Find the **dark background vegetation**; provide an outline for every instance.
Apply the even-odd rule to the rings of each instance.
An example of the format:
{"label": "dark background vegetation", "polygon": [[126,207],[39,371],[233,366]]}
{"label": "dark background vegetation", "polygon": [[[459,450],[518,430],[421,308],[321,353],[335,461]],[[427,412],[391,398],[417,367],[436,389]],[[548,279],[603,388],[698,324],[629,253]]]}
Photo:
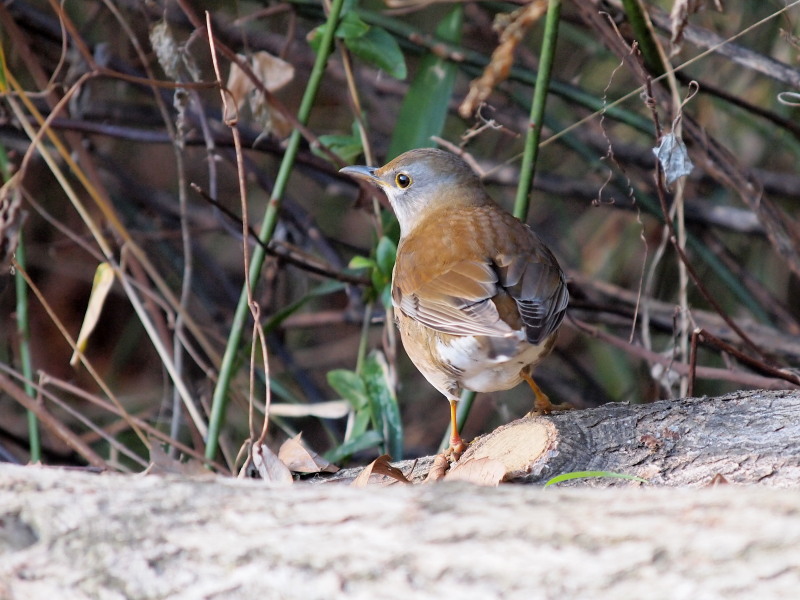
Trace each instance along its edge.
{"label": "dark background vegetation", "polygon": [[[244,278],[241,225],[226,214],[241,215],[240,182],[245,189],[250,225],[258,231],[287,145],[274,101],[243,108],[238,123],[243,151],[238,160],[231,128],[222,120],[222,100],[204,24],[209,11],[223,84],[231,67],[222,45],[246,57],[265,50],[294,66],[294,79],[274,94],[289,115],[296,115],[316,57],[307,36],[326,20],[319,2],[146,2],[127,0],[47,2],[18,0],[0,5],[4,66],[22,88],[16,90],[4,76],[0,126],[4,179],[19,174],[4,190],[0,227],[5,251],[24,235],[25,270],[41,295],[28,294],[33,408],[18,397],[23,384],[18,273],[7,256],[0,295],[1,338],[0,445],[3,461],[29,461],[29,407],[37,411],[43,462],[139,470],[149,459],[143,439],[156,440],[155,433],[132,428],[129,414],[203,456],[204,439],[174,394],[174,382],[151,339],[160,338],[205,422]],[[705,3],[684,22],[668,19],[673,2],[564,2],[528,222],[552,247],[571,279],[572,304],[555,352],[537,370],[537,380],[553,399],[584,408],[612,401],[639,403],[694,393],[713,395],[740,388],[793,386],[798,382],[800,233],[796,217],[800,194],[800,67],[800,4],[738,35],[786,6],[784,1]],[[380,302],[387,274],[346,268],[354,256],[375,257],[380,236],[397,237],[385,205],[376,219],[374,202],[386,200],[337,174],[339,166],[366,161],[353,125],[358,120],[378,165],[391,158],[399,131],[423,132],[430,108],[422,104],[400,110],[412,82],[435,65],[455,74],[442,127],[430,132],[477,161],[497,202],[512,210],[545,19],[524,27],[510,77],[496,86],[477,116],[461,118],[457,108],[499,44],[493,23],[521,8],[517,3],[381,3],[364,1],[344,8],[394,40],[408,66],[406,79],[394,78],[342,34],[327,64],[282,202],[272,246],[284,257],[268,256],[255,294],[266,336],[273,402],[298,404],[307,416],[274,418],[267,440],[271,447],[302,430],[306,444],[320,453],[340,447],[358,419],[379,434],[354,455],[360,461],[380,453],[380,408],[355,406],[348,417],[320,420],[309,407],[343,397],[328,384],[329,371],[362,369],[360,357],[378,349],[387,357],[386,390],[396,386],[403,422],[405,454],[412,456],[435,452],[447,425],[447,404],[407,361]],[[251,323],[246,326],[230,389],[218,463],[234,470],[237,452],[250,434],[251,397],[254,429],[260,431],[264,405],[263,360],[250,355]],[[85,365],[69,366],[72,350],[54,319],[74,338],[83,321],[96,268],[105,258],[86,221],[94,221],[142,304],[139,314],[118,277],[84,353],[96,376]],[[478,396],[464,433],[468,438],[525,413],[531,407],[528,389]],[[651,85],[652,104],[638,88],[665,69],[626,48],[644,36],[631,19],[635,5],[644,9],[674,72],[682,121],[666,77]],[[680,128],[695,168],[682,184],[657,183],[654,152],[660,132]],[[41,130],[33,112],[39,110],[62,145],[41,138],[89,214],[81,216],[20,122]],[[456,6],[461,13],[460,41],[431,48],[431,35]],[[160,61],[150,34],[159,23],[168,24],[168,56],[181,58],[173,73]],[[681,311],[681,258],[669,239],[685,230],[688,312]],[[673,230],[666,229],[663,208],[680,203]],[[343,154],[337,162],[318,148],[327,141]],[[90,194],[68,157],[96,188]],[[669,38],[682,31],[684,40],[673,46]]]}

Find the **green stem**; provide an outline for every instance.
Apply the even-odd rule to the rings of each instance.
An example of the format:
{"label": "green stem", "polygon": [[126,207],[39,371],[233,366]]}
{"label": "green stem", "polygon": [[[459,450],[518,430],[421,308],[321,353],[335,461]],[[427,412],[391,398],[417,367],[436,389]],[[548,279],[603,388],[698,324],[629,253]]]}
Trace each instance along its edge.
{"label": "green stem", "polygon": [[557,38],[560,15],[561,0],[549,0],[544,33],[540,58],[540,66],[537,76],[530,116],[529,128],[526,136],[520,176],[514,208],[514,215],[525,222],[527,217],[534,174],[537,160],[545,107]]}
{"label": "green stem", "polygon": [[[16,310],[19,338],[19,349],[22,371],[25,378],[24,389],[30,397],[34,398],[36,393],[32,383],[33,371],[30,347],[30,333],[28,305],[27,285],[21,271],[17,270],[15,274],[16,300]],[[42,455],[40,438],[37,418],[32,411],[28,411],[28,424],[30,455],[30,462],[34,463],[41,462]],[[16,253],[16,260],[21,269],[26,269],[26,260],[25,247],[22,232],[20,231]]]}
{"label": "green stem", "polygon": [[639,0],[622,0],[625,13],[633,31],[633,33],[648,69],[654,77],[662,76],[665,72],[658,48],[655,41]]}
{"label": "green stem", "polygon": [[[206,445],[205,456],[210,459],[214,458],[217,452],[219,434],[223,423],[225,410],[227,403],[229,386],[235,370],[234,365],[242,335],[249,311],[247,292],[247,286],[244,286],[239,299],[221,366],[219,379],[213,395],[208,437]],[[287,186],[301,140],[301,132],[295,128],[290,137],[276,180],[274,188],[266,209],[259,238],[264,245],[256,245],[252,255],[249,276],[251,288],[256,287],[266,254],[264,247],[271,238],[276,226],[282,198]],[[332,51],[334,37],[344,0],[334,0],[323,34],[322,40],[297,116],[298,121],[304,126],[307,122],[323,77],[327,61]]]}

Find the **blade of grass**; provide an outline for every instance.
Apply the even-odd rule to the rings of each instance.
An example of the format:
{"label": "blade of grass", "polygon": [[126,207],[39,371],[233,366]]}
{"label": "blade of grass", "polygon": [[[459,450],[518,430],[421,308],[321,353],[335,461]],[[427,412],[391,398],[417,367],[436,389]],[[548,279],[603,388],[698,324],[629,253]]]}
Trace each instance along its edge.
{"label": "blade of grass", "polygon": [[545,483],[544,487],[557,484],[566,481],[585,478],[599,478],[603,477],[623,479],[634,481],[645,484],[650,483],[645,479],[635,476],[620,473],[604,471],[581,471],[575,472],[565,473],[552,478]]}
{"label": "blade of grass", "polygon": [[[29,305],[28,300],[27,285],[21,271],[15,270],[16,299],[16,313],[19,338],[19,350],[22,372],[25,378],[24,390],[31,398],[35,398],[35,391],[30,382],[33,378],[33,371],[30,344],[30,326],[28,309]],[[30,456],[30,462],[35,463],[41,462],[42,456],[41,442],[39,432],[38,420],[34,411],[28,410],[28,425]],[[24,270],[26,267],[26,251],[22,232],[20,232],[16,254],[16,260]]]}
{"label": "blade of grass", "polygon": [[[29,320],[27,286],[24,279],[19,271],[15,271],[16,307],[16,317],[19,340],[19,354],[22,371],[26,380],[24,387],[25,392],[34,399],[35,391],[31,383],[33,372],[30,345],[30,324]],[[33,411],[27,410],[30,457],[30,462],[35,463],[41,462],[41,442],[39,432],[38,419]],[[0,144],[0,172],[4,185],[9,182],[12,176],[7,154],[4,146]],[[26,257],[25,246],[22,228],[20,227],[15,255],[18,263],[25,269],[26,265]],[[5,80],[2,74],[5,70],[0,68],[0,90],[5,88]],[[7,192],[11,194],[19,194],[19,190],[15,187]],[[4,57],[0,57],[4,65]]]}
{"label": "blade of grass", "polygon": [[[228,391],[234,372],[234,367],[242,334],[249,310],[246,285],[241,293],[220,368],[220,375],[214,391],[205,454],[210,460],[216,455],[219,436],[224,420],[224,415],[228,397]],[[327,61],[332,49],[334,35],[344,0],[334,0],[327,20],[328,26],[324,32],[323,37],[297,116],[299,123],[306,125],[323,77]],[[271,238],[276,226],[282,198],[286,189],[302,137],[301,133],[298,129],[294,129],[288,141],[271,196],[264,215],[262,227],[258,237],[263,244],[267,244]],[[263,245],[257,245],[253,251],[248,275],[250,286],[256,287],[266,255]]]}

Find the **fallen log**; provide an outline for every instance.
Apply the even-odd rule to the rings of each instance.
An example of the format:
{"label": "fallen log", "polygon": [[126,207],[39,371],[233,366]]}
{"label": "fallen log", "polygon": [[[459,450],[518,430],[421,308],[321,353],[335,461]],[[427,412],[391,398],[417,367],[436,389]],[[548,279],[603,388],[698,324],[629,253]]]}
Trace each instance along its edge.
{"label": "fallen log", "polygon": [[[33,600],[68,599],[280,599],[485,597],[490,598],[605,598],[736,599],[793,597],[800,586],[800,495],[796,492],[800,463],[799,432],[800,393],[748,391],[719,398],[692,399],[644,406],[619,405],[516,422],[474,443],[461,461],[500,460],[513,480],[536,484],[487,487],[445,481],[427,485],[349,486],[344,478],[320,486],[301,483],[286,487],[209,475],[204,477],[98,474],[69,469],[0,465],[0,598]],[[580,487],[541,487],[540,483],[561,469],[604,467],[646,477],[650,484],[601,478],[584,480]],[[507,462],[504,454],[536,459],[530,463]],[[716,480],[752,484],[706,486],[714,474]],[[545,446],[526,439],[539,436]]]}
{"label": "fallen log", "polygon": [[[652,484],[674,486],[702,486],[720,478],[731,483],[792,487],[800,485],[800,391],[741,391],[718,397],[663,401],[645,405],[609,404],[598,408],[517,420],[475,440],[447,477],[454,477],[476,460],[488,460],[502,463],[502,471],[497,481],[483,481],[480,474],[457,478],[493,484],[501,480],[540,484],[559,474],[577,471],[606,471],[644,478]],[[430,458],[392,463],[415,481],[423,480],[434,462]],[[575,484],[598,486],[631,485],[628,481],[593,477]],[[361,472],[361,468],[343,470],[327,479],[334,481],[351,481]],[[390,481],[373,476],[373,481]]]}

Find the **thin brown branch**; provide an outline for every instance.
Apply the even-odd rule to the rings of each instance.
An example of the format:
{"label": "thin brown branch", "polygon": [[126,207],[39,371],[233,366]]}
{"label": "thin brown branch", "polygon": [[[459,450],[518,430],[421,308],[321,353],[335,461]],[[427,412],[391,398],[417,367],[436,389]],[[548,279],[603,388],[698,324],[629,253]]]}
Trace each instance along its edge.
{"label": "thin brown branch", "polygon": [[82,457],[91,465],[106,470],[110,470],[108,463],[85,443],[73,432],[47,410],[43,403],[37,401],[26,394],[24,390],[13,382],[5,374],[0,374],[0,388],[14,400],[37,417],[44,427]]}
{"label": "thin brown branch", "polygon": [[[690,365],[682,362],[673,360],[672,356],[667,356],[646,349],[577,319],[570,318],[568,322],[573,323],[577,329],[612,346],[619,348],[631,355],[641,359],[650,364],[658,364],[683,376],[688,376],[690,372]],[[799,386],[783,377],[769,377],[725,369],[711,367],[697,366],[695,370],[696,378],[700,379],[726,381],[755,388],[770,389],[793,389]]]}

